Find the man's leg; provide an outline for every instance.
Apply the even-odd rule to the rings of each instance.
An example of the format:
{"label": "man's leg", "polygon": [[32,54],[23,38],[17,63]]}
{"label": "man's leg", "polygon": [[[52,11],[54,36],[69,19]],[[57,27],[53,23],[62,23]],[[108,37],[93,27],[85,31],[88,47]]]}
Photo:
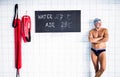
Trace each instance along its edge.
{"label": "man's leg", "polygon": [[100,66],[100,70],[97,72],[95,77],[100,77],[103,73],[105,71],[106,65],[106,54],[107,53],[103,52],[99,55]]}
{"label": "man's leg", "polygon": [[92,50],[91,52],[91,58],[94,66],[95,72],[96,74],[98,72],[99,68],[98,62],[98,58]]}

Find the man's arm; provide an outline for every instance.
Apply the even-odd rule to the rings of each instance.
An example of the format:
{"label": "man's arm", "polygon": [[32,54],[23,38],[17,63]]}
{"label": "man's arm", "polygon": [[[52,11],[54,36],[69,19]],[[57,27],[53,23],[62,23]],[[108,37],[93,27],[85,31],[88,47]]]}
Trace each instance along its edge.
{"label": "man's arm", "polygon": [[98,43],[107,42],[109,37],[108,32],[107,28],[106,30],[105,28],[105,33],[102,39],[98,40]]}
{"label": "man's arm", "polygon": [[90,42],[93,43],[100,43],[97,41],[99,41],[104,37],[93,38],[92,32],[90,30],[89,34],[89,38],[88,36]]}

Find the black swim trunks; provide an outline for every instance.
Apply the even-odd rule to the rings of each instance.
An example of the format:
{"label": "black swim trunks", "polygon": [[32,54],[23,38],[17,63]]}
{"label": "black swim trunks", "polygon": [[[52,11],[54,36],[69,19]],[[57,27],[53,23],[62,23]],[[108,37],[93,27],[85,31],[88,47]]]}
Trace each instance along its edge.
{"label": "black swim trunks", "polygon": [[105,49],[97,49],[91,48],[91,49],[95,54],[97,56],[101,55],[99,54],[105,51],[107,50]]}

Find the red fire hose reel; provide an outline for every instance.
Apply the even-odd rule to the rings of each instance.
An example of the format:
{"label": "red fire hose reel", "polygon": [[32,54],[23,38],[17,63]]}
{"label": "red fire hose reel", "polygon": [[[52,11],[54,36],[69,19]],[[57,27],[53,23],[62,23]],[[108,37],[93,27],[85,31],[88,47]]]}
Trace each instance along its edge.
{"label": "red fire hose reel", "polygon": [[21,42],[22,44],[21,40],[23,37],[24,42],[30,42],[31,40],[31,21],[30,16],[26,15],[23,16],[21,21],[18,17],[18,4],[16,4],[15,7],[15,12],[13,21],[12,25],[14,29],[14,37],[15,51],[15,66],[17,70],[16,75],[16,77],[20,77],[19,70],[21,68],[22,64],[22,55]]}

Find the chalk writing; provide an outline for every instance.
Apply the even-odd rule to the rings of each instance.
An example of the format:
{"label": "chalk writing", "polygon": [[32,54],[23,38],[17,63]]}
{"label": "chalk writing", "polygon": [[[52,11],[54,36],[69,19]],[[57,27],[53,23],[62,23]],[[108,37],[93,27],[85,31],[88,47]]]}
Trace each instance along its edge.
{"label": "chalk writing", "polygon": [[35,23],[36,29],[35,27],[37,33],[38,32],[80,32],[81,27],[80,26],[80,17],[81,13],[80,10],[75,10],[77,11],[72,10],[74,11],[35,11]]}

